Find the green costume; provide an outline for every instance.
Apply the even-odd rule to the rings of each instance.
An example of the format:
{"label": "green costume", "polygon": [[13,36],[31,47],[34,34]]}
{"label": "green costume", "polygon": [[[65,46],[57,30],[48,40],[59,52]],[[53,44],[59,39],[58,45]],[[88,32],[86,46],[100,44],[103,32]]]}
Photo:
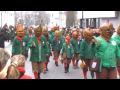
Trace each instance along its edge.
{"label": "green costume", "polygon": [[[29,45],[28,43],[28,48],[29,46],[31,50],[31,54],[30,61],[35,62],[44,62],[46,59],[46,52],[48,52],[46,48],[47,47],[46,44],[45,39],[42,35],[40,42],[40,44],[39,44],[35,35],[30,39]],[[36,47],[33,47],[33,43],[35,43]]]}
{"label": "green costume", "polygon": [[51,55],[51,38],[49,34],[48,37],[48,41],[47,39],[43,34],[42,36],[45,40],[46,48],[45,49],[45,53],[49,55],[50,53]]}
{"label": "green costume", "polygon": [[51,37],[52,40],[54,37],[54,33],[56,32],[50,31],[49,33]]}
{"label": "green costume", "polygon": [[74,53],[80,53],[79,49],[80,45],[80,41],[77,39],[72,38],[71,41],[72,47],[73,45]]}
{"label": "green costume", "polygon": [[88,43],[84,38],[81,42],[80,49],[80,55],[81,59],[85,60],[88,59],[93,59],[95,55],[95,44],[93,43]]}
{"label": "green costume", "polygon": [[74,52],[72,44],[69,44],[69,45],[65,43],[64,43],[61,50],[61,54],[66,53],[67,57],[68,58],[72,58],[74,54]]}
{"label": "green costume", "polygon": [[12,54],[14,55],[23,54],[24,56],[25,52],[25,48],[26,48],[24,39],[21,41],[20,41],[15,37],[12,44]]}
{"label": "green costume", "polygon": [[61,36],[60,38],[56,40],[55,37],[54,37],[52,41],[52,44],[51,45],[53,50],[58,51],[60,51],[62,47],[63,43],[63,38]]}
{"label": "green costume", "polygon": [[107,68],[112,67],[116,67],[116,59],[117,57],[119,61],[120,59],[120,49],[119,49],[117,44],[112,38],[108,41],[107,41],[103,38],[101,36],[97,38],[96,49],[95,57],[99,59],[100,61],[101,59],[101,63],[100,67],[101,65],[100,69],[100,71],[102,66],[105,67],[109,67]]}
{"label": "green costume", "polygon": [[120,36],[116,34],[113,34],[112,38],[115,40],[119,47],[120,49]]}

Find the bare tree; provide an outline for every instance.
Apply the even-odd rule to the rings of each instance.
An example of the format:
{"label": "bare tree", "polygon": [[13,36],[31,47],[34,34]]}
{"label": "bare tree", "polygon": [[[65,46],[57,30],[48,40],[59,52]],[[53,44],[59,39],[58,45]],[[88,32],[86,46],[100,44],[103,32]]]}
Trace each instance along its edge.
{"label": "bare tree", "polygon": [[[31,14],[27,12],[23,12],[24,13],[25,13],[22,19],[23,20],[25,21],[21,23],[25,23],[27,26],[35,24],[36,25],[41,25],[39,24],[43,25],[48,24],[50,22],[50,18],[48,14],[44,11],[32,11],[32,13]],[[16,13],[16,22],[17,20],[20,16],[23,16],[21,14],[23,13],[21,12],[19,13],[20,12]]]}
{"label": "bare tree", "polygon": [[66,11],[66,25],[67,27],[74,26],[77,19],[76,20],[77,16],[77,11]]}

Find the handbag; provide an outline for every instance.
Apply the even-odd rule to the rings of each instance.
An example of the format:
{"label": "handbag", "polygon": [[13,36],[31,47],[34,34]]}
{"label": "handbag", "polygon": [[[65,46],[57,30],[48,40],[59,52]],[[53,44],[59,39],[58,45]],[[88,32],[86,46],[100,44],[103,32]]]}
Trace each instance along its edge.
{"label": "handbag", "polygon": [[90,71],[98,72],[100,67],[101,60],[96,58],[90,61]]}

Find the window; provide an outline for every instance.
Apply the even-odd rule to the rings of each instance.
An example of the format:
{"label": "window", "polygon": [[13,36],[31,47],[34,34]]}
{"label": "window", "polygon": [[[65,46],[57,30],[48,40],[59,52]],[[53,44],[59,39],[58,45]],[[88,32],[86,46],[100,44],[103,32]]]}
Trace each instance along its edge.
{"label": "window", "polygon": [[86,28],[90,27],[89,26],[89,19],[86,19]]}
{"label": "window", "polygon": [[100,26],[100,18],[92,18],[90,19],[80,19],[80,28],[86,28],[84,27],[89,28],[87,27],[95,28],[99,28]]}

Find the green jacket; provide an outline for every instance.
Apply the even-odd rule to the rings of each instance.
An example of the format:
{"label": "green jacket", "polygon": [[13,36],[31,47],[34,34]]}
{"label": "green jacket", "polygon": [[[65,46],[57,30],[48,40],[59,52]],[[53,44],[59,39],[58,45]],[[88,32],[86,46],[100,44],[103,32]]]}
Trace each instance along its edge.
{"label": "green jacket", "polygon": [[80,49],[80,55],[81,59],[85,59],[83,60],[88,59],[93,59],[95,55],[95,44],[92,44],[88,43],[84,38],[81,42]]}
{"label": "green jacket", "polygon": [[52,50],[59,51],[61,50],[63,43],[63,38],[59,38],[57,42],[57,40],[55,40],[55,36],[52,41],[51,47],[52,45]]}
{"label": "green jacket", "polygon": [[95,57],[101,60],[101,66],[108,67],[116,67],[116,59],[117,57],[119,61],[120,59],[120,51],[116,42],[111,38],[109,42],[107,42],[104,38],[100,37],[98,37],[97,40],[96,46],[96,50]]}
{"label": "green jacket", "polygon": [[52,40],[54,37],[54,33],[56,32],[50,31],[49,33],[51,37]]}
{"label": "green jacket", "polygon": [[114,39],[118,45],[119,49],[120,47],[120,36],[116,34],[115,33],[112,37],[112,39]]}
{"label": "green jacket", "polygon": [[12,54],[14,55],[23,54],[24,56],[25,52],[25,48],[26,48],[25,44],[25,40],[23,38],[22,42],[16,39],[16,37],[15,37],[12,44]]}
{"label": "green jacket", "polygon": [[[29,49],[30,47],[31,53],[30,61],[35,62],[42,62],[46,61],[46,57],[45,50],[46,46],[45,42],[45,38],[43,37],[42,37],[39,45],[36,37],[35,34],[30,40],[28,45]],[[36,47],[33,47],[33,43],[35,43]]]}
{"label": "green jacket", "polygon": [[79,46],[80,42],[80,41],[76,39],[72,38],[71,41],[72,47],[73,45],[74,53],[80,53],[79,49],[80,45]]}
{"label": "green jacket", "polygon": [[[28,43],[32,37],[29,36],[29,34],[26,34],[24,38],[25,44],[25,49],[27,52],[29,48],[28,45],[30,43]],[[33,34],[32,35],[33,37]]]}
{"label": "green jacket", "polygon": [[45,54],[50,54],[51,53],[51,49],[50,42],[51,44],[50,36],[49,34],[48,39],[47,41],[47,38],[43,35],[42,34],[42,39],[44,39],[44,44]]}
{"label": "green jacket", "polygon": [[67,54],[67,58],[72,58],[74,54],[74,52],[72,44],[66,45],[68,44],[64,43],[61,50],[61,54],[66,53]]}

